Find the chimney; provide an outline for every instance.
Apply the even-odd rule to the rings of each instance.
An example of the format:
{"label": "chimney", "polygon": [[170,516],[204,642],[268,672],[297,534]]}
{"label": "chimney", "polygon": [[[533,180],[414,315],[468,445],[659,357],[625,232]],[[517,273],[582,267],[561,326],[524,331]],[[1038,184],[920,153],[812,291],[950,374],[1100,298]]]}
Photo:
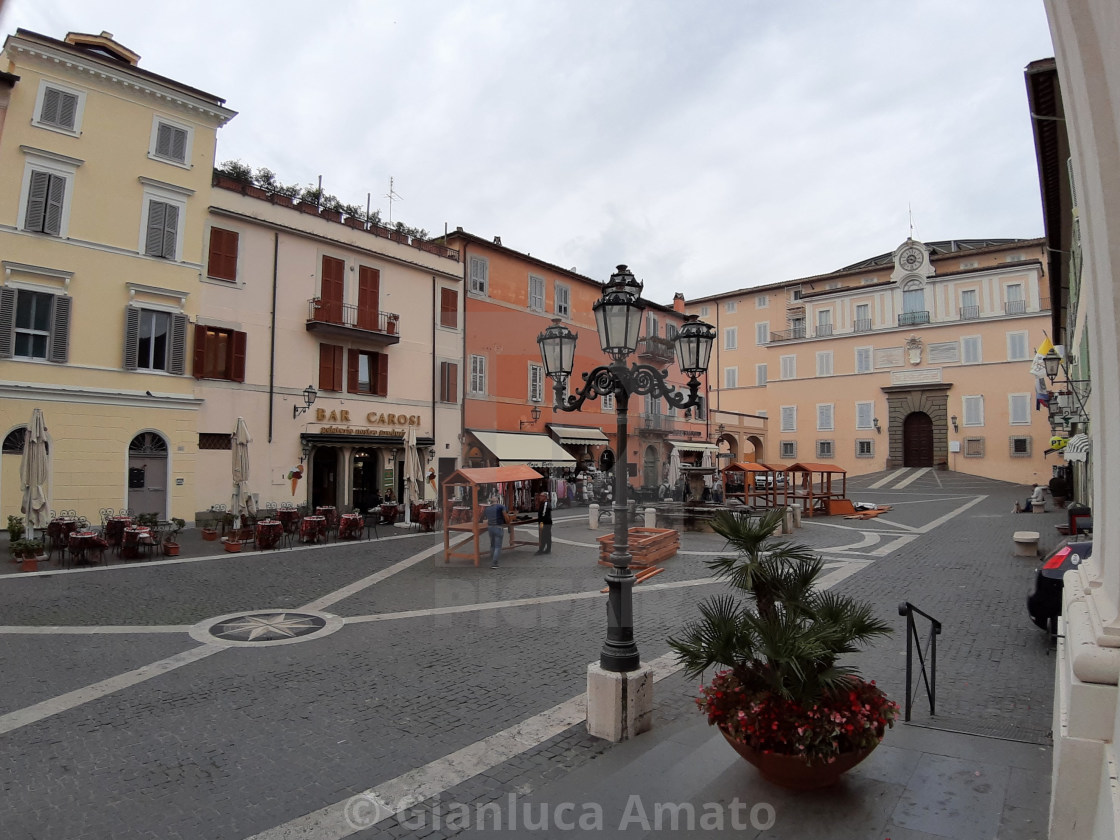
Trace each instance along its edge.
{"label": "chimney", "polygon": [[685,298],[683,293],[677,292],[674,294],[673,305],[674,311],[681,314],[685,314]]}
{"label": "chimney", "polygon": [[502,245],[501,237],[496,235],[493,239],[493,244],[500,246]]}

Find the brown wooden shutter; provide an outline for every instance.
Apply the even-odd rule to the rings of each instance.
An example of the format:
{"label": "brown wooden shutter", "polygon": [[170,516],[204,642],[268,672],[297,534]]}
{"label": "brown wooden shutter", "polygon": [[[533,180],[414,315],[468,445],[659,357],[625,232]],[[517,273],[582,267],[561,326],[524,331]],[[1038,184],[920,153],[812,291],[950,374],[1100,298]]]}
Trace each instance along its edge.
{"label": "brown wooden shutter", "polygon": [[330,323],[341,324],[343,309],[345,265],[342,260],[325,255],[322,260],[322,271],[320,297],[321,301],[321,311],[323,319]]}
{"label": "brown wooden shutter", "polygon": [[9,287],[0,287],[0,359],[8,359],[12,357],[14,350],[14,324],[16,297],[16,290]]}
{"label": "brown wooden shutter", "polygon": [[231,338],[231,363],[230,378],[237,382],[244,382],[246,371],[247,337],[247,333],[233,330]]}
{"label": "brown wooden shutter", "polygon": [[453,403],[457,402],[458,366],[456,363],[448,362],[441,362],[441,401]]}
{"label": "brown wooden shutter", "polygon": [[379,329],[379,299],[380,271],[366,266],[359,266],[357,313],[357,325],[359,329],[374,330]]}
{"label": "brown wooden shutter", "polygon": [[334,345],[320,344],[320,359],[319,386],[320,390],[333,391],[342,391],[342,375],[343,347]]}
{"label": "brown wooden shutter", "polygon": [[237,232],[214,227],[211,231],[207,273],[209,277],[235,282],[237,278],[237,257],[239,241],[239,236]]}
{"label": "brown wooden shutter", "polygon": [[440,322],[442,326],[453,328],[457,327],[457,314],[458,296],[456,290],[447,288],[441,288],[441,305]]}
{"label": "brown wooden shutter", "polygon": [[195,324],[194,331],[193,376],[197,379],[201,379],[205,377],[205,360],[207,336],[207,327],[201,324]]}
{"label": "brown wooden shutter", "polygon": [[51,362],[58,363],[66,363],[68,359],[69,337],[69,329],[72,298],[65,295],[57,295],[53,299],[52,325],[48,357]]}
{"label": "brown wooden shutter", "polygon": [[186,336],[189,319],[185,314],[176,313],[171,315],[170,334],[170,354],[168,372],[179,376],[185,373],[186,361]]}
{"label": "brown wooden shutter", "polygon": [[358,351],[351,349],[348,350],[347,365],[347,390],[352,393],[358,392],[359,388],[359,375],[360,355]]}
{"label": "brown wooden shutter", "polygon": [[388,384],[388,358],[387,354],[379,353],[375,354],[377,374],[377,381],[374,393],[379,396],[387,396]]}
{"label": "brown wooden shutter", "polygon": [[126,330],[124,346],[124,369],[129,370],[137,370],[140,309],[130,305],[126,309]]}

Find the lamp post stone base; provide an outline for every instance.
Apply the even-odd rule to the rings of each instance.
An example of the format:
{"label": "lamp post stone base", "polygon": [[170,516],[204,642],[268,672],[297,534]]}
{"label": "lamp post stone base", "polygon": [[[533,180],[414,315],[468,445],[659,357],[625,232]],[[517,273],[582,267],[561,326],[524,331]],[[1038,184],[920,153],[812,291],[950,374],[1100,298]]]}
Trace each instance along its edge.
{"label": "lamp post stone base", "polygon": [[627,740],[650,729],[652,725],[653,701],[653,669],[648,665],[640,663],[637,670],[619,673],[604,670],[597,661],[588,665],[587,680],[587,724],[589,734],[614,742]]}

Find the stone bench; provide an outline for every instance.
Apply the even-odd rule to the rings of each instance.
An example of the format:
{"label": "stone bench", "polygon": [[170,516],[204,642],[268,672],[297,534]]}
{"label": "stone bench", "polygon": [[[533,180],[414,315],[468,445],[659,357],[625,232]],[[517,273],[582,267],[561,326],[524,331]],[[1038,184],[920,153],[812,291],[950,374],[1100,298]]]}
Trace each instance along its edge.
{"label": "stone bench", "polygon": [[1038,546],[1040,535],[1037,531],[1024,531],[1015,531],[1013,535],[1014,547],[1014,555],[1021,557],[1038,557]]}

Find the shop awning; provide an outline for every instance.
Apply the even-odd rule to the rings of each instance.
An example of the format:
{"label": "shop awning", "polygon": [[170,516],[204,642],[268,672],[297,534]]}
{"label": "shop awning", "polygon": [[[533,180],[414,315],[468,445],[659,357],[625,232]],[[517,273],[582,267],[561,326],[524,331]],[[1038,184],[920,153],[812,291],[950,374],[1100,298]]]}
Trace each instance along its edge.
{"label": "shop awning", "polygon": [[604,445],[608,443],[608,438],[600,429],[594,428],[573,427],[550,424],[550,430],[560,445]]}
{"label": "shop awning", "polygon": [[709,451],[717,454],[719,450],[717,445],[705,442],[685,441],[679,441],[669,440],[668,443],[675,449],[684,452],[704,452]]}
{"label": "shop awning", "polygon": [[1063,451],[1063,456],[1067,462],[1072,462],[1076,461],[1087,462],[1090,445],[1090,438],[1085,433],[1080,433],[1070,437]]}
{"label": "shop awning", "polygon": [[444,481],[444,485],[475,485],[524,481],[530,481],[545,478],[540,473],[529,467],[521,465],[484,468],[463,468],[455,471]]}
{"label": "shop awning", "polygon": [[525,434],[468,430],[502,465],[517,464],[553,467],[575,466],[576,460],[548,436],[539,434]]}

